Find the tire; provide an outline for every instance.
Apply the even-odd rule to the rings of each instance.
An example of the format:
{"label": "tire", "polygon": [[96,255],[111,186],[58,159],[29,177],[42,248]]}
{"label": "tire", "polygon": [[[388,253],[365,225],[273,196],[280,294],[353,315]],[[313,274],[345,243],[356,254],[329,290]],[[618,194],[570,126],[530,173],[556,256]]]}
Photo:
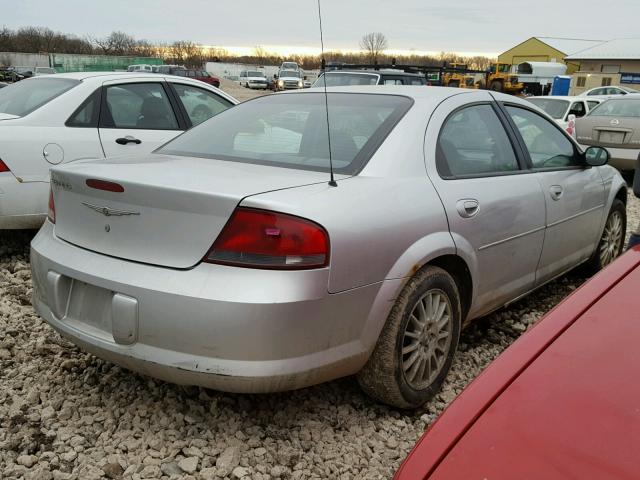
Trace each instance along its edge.
{"label": "tire", "polygon": [[[361,388],[370,396],[382,402],[398,408],[414,408],[423,404],[439,391],[452,363],[458,344],[461,326],[461,307],[459,291],[453,278],[443,269],[431,265],[420,270],[405,286],[398,297],[389,315],[372,353],[367,363],[357,376]],[[420,303],[428,309],[427,302],[434,306],[434,297],[440,302],[435,310],[443,309],[442,321],[448,313],[448,320],[445,328],[428,331],[414,320],[420,315]],[[447,336],[431,342],[425,335],[440,334]],[[438,356],[435,367],[429,374],[426,369],[431,367],[434,356]],[[426,326],[438,324],[427,321]],[[410,357],[418,355],[411,364]],[[429,359],[429,367],[422,358]],[[422,336],[416,333],[423,330]],[[403,354],[408,348],[414,348]],[[435,349],[436,343],[441,348]],[[413,371],[414,379],[410,378]]]}
{"label": "tire", "polygon": [[595,273],[607,266],[620,255],[623,251],[626,234],[626,208],[623,202],[615,198],[607,218],[603,232],[596,248],[589,260],[585,264],[585,268],[588,273]]}
{"label": "tire", "polygon": [[495,80],[491,82],[489,89],[492,91],[498,92],[502,92],[503,90],[503,84],[499,80]]}

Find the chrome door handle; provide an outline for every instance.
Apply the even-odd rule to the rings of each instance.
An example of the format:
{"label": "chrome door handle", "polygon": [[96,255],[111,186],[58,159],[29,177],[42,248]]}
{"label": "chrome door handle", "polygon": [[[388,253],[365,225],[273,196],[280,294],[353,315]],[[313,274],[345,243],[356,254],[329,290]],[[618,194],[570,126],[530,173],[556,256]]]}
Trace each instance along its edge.
{"label": "chrome door handle", "polygon": [[474,216],[478,213],[479,209],[479,202],[475,199],[461,199],[456,203],[456,208],[460,216],[464,218],[469,218]]}
{"label": "chrome door handle", "polygon": [[559,185],[552,185],[549,190],[552,199],[557,201],[558,199],[559,201],[562,196],[563,192],[563,188]]}

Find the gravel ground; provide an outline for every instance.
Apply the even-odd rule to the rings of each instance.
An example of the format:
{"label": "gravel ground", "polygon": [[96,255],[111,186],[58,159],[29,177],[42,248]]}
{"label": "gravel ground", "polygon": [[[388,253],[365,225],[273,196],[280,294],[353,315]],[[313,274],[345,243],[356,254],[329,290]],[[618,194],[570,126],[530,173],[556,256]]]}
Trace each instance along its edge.
{"label": "gravel ground", "polygon": [[259,90],[249,89],[245,87],[241,87],[238,83],[227,79],[222,78],[220,79],[221,83],[220,88],[227,93],[234,97],[239,101],[243,101],[260,96],[267,95],[273,93],[269,90]]}
{"label": "gravel ground", "polygon": [[[390,478],[423,431],[471,380],[532,324],[586,279],[576,274],[567,275],[513,305],[479,321],[463,332],[458,355],[441,393],[416,412],[399,411],[377,404],[361,393],[353,377],[294,392],[268,395],[235,395],[194,388],[184,388],[134,374],[81,351],[63,339],[36,315],[30,304],[31,287],[28,246],[32,233],[0,233],[0,479],[83,479],[115,478],[212,479],[233,478],[270,479],[369,479]],[[640,201],[630,196],[628,212],[634,227],[640,218]]]}

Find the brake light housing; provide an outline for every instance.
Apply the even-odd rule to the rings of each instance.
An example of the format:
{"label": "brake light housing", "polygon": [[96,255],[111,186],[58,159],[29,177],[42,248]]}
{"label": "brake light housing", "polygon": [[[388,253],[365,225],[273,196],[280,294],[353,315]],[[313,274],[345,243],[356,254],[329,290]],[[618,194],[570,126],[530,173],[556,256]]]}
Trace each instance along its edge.
{"label": "brake light housing", "polygon": [[292,270],[310,269],[326,267],[329,262],[329,236],[325,229],[313,221],[292,215],[258,209],[239,207],[234,212],[204,259],[204,262],[250,268]]}
{"label": "brake light housing", "polygon": [[53,191],[50,187],[50,192],[48,204],[48,214],[47,216],[50,222],[54,224],[56,223],[55,203],[54,200]]}

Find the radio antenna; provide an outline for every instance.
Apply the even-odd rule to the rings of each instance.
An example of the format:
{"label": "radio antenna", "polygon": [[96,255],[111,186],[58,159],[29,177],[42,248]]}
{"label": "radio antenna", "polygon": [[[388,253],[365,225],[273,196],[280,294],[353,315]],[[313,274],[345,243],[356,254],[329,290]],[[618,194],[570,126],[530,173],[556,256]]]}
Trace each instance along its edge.
{"label": "radio antenna", "polygon": [[327,133],[329,152],[330,176],[329,186],[337,187],[337,183],[334,178],[332,159],[331,139],[329,114],[328,99],[326,76],[326,64],[324,54],[323,31],[322,25],[321,4],[321,0],[317,0],[320,31],[321,51],[321,65],[324,88],[325,106],[326,115]]}

